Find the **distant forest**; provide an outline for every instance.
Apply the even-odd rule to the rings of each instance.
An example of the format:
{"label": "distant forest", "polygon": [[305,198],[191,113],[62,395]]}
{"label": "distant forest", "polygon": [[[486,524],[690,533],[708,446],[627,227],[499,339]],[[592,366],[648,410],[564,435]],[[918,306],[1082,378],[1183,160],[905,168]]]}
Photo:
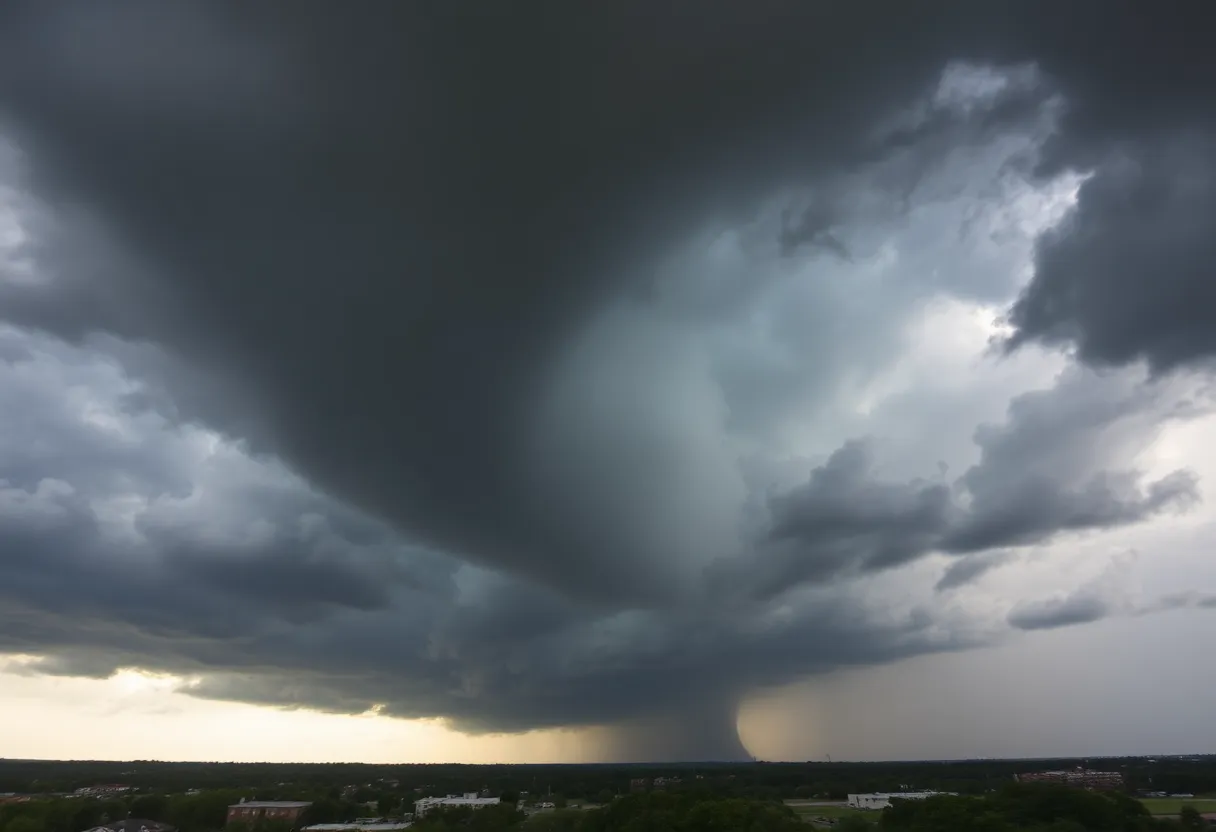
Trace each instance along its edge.
{"label": "distant forest", "polygon": [[1082,766],[1123,772],[1128,789],[1197,794],[1216,792],[1216,755],[1189,757],[855,763],[640,764],[628,765],[416,765],[109,762],[0,760],[0,793],[37,794],[63,793],[99,784],[123,784],[143,793],[172,794],[196,790],[236,790],[255,800],[352,796],[343,787],[356,787],[359,803],[379,800],[406,801],[411,795],[483,791],[513,799],[521,793],[554,795],[569,800],[596,801],[639,788],[634,780],[664,778],[667,790],[698,789],[723,797],[743,797],[764,800],[807,798],[840,799],[850,792],[933,790],[979,795],[1012,780],[1017,773]]}

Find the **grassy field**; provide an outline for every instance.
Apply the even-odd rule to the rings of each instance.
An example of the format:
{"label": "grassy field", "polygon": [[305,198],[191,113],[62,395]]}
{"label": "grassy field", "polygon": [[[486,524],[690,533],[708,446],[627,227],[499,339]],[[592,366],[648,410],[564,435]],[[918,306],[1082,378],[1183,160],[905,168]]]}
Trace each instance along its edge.
{"label": "grassy field", "polygon": [[1176,816],[1180,811],[1182,807],[1187,805],[1192,806],[1201,813],[1216,812],[1216,799],[1196,798],[1192,799],[1178,798],[1145,798],[1141,801],[1153,815],[1167,815]]}
{"label": "grassy field", "polygon": [[786,801],[787,805],[792,809],[804,820],[815,817],[837,818],[854,814],[869,814],[877,817],[879,813],[853,809],[842,803],[829,804],[825,805],[802,801]]}

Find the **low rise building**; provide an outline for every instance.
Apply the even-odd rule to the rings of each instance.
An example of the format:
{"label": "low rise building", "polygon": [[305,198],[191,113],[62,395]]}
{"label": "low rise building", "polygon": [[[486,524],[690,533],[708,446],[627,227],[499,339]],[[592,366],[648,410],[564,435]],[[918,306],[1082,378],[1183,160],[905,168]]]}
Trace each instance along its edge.
{"label": "low rise building", "polygon": [[240,803],[229,806],[227,816],[227,824],[237,822],[251,825],[261,821],[275,821],[293,826],[297,825],[304,811],[313,804],[307,801],[247,801],[243,799]]}
{"label": "low rise building", "polygon": [[414,817],[419,818],[425,816],[428,812],[438,808],[468,807],[474,809],[479,809],[492,805],[497,805],[501,802],[499,797],[480,797],[475,791],[461,795],[450,795],[443,797],[426,797],[415,801],[415,808]]}
{"label": "low rise building", "polygon": [[357,819],[353,822],[341,823],[329,823],[317,824],[304,827],[300,832],[399,832],[412,826],[409,821],[399,820],[378,819],[370,822],[365,819]]}
{"label": "low rise building", "polygon": [[129,785],[117,784],[103,784],[78,788],[72,794],[72,796],[81,797],[94,797],[119,795],[131,791],[133,787]]}
{"label": "low rise building", "polygon": [[877,810],[889,807],[894,800],[919,800],[945,793],[932,791],[920,791],[916,792],[878,793],[848,794],[848,804],[850,808]]}
{"label": "low rise building", "polygon": [[173,826],[161,822],[145,819],[128,818],[117,821],[106,823],[86,831],[88,832],[177,832]]}

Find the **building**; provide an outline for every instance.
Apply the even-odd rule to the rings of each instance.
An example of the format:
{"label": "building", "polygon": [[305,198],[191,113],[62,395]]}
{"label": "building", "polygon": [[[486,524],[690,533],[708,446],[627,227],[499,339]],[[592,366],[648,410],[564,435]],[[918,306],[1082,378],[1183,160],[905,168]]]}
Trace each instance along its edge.
{"label": "building", "polygon": [[246,801],[242,799],[241,803],[229,806],[227,816],[227,823],[239,822],[250,825],[264,821],[280,822],[293,826],[297,825],[303,812],[310,806],[312,802],[300,801]]}
{"label": "building", "polygon": [[1035,772],[1015,775],[1015,780],[1020,783],[1053,783],[1094,790],[1121,790],[1124,786],[1124,779],[1121,772],[1094,771],[1081,768],[1071,770]]}
{"label": "building", "polygon": [[930,791],[922,791],[918,792],[877,793],[859,794],[848,794],[848,804],[850,808],[879,810],[889,807],[893,800],[918,800],[945,793]]}
{"label": "building", "polygon": [[369,819],[358,819],[348,823],[331,823],[317,824],[304,827],[300,832],[399,832],[411,826],[409,821],[399,821],[383,819],[367,820]]}
{"label": "building", "polygon": [[475,792],[458,795],[449,795],[445,797],[426,797],[415,801],[415,809],[414,816],[421,819],[427,812],[437,808],[444,808],[465,807],[477,809],[492,805],[497,805],[501,802],[499,797],[481,797]]}
{"label": "building", "polygon": [[71,795],[75,797],[99,797],[120,795],[132,790],[133,786],[120,784],[104,784],[78,788]]}
{"label": "building", "polygon": [[128,818],[108,823],[86,831],[89,832],[176,832],[175,828],[165,823],[144,819]]}

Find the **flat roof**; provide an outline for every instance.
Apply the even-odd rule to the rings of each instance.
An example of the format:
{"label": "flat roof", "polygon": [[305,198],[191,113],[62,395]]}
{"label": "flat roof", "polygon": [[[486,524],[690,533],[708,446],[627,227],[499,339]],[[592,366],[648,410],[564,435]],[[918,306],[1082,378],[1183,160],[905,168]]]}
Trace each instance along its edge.
{"label": "flat roof", "polygon": [[303,828],[304,832],[345,832],[345,830],[358,830],[358,832],[393,832],[411,827],[410,822],[388,823],[370,823],[362,824],[361,823],[327,823],[308,826]]}
{"label": "flat roof", "polygon": [[306,808],[312,804],[308,801],[247,801],[245,802],[231,805],[227,808]]}

